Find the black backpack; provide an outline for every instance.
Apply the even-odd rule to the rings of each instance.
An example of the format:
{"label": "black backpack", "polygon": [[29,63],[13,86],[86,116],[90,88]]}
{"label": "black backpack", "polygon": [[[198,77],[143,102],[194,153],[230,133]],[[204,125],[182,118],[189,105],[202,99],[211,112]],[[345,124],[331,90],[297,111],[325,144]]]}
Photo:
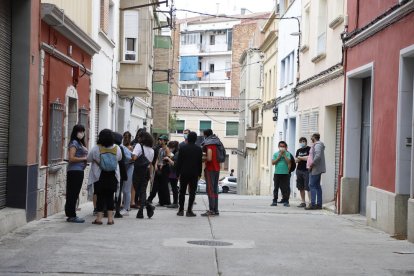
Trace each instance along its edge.
{"label": "black backpack", "polygon": [[128,179],[127,171],[126,168],[125,159],[125,155],[123,147],[120,146],[119,148],[120,148],[122,153],[122,157],[121,161],[118,162],[120,171],[120,175],[121,181],[127,181]]}
{"label": "black backpack", "polygon": [[138,144],[141,146],[142,152],[140,156],[138,156],[134,163],[134,168],[140,169],[145,168],[147,168],[150,164],[151,162],[146,158],[144,150],[142,144]]}
{"label": "black backpack", "polygon": [[218,162],[220,163],[224,163],[226,158],[226,151],[224,146],[220,140],[220,142],[217,146],[216,144],[216,153],[217,151],[216,157]]}

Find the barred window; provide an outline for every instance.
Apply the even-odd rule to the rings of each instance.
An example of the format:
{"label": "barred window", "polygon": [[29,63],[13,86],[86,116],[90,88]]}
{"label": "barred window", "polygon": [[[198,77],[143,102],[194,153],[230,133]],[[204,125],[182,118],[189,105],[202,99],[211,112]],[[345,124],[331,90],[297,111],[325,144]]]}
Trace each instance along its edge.
{"label": "barred window", "polygon": [[51,103],[50,106],[49,135],[48,154],[49,163],[53,164],[58,162],[62,160],[63,144],[63,115],[64,109],[63,104],[59,103]]}

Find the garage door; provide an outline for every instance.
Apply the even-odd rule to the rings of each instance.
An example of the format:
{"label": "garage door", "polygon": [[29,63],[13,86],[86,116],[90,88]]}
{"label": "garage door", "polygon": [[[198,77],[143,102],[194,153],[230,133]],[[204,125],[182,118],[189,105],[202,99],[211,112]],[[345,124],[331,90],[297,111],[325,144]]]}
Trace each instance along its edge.
{"label": "garage door", "polygon": [[6,193],[7,171],[8,148],[9,128],[10,94],[11,64],[11,9],[10,1],[6,0],[2,0],[0,3],[0,74],[0,150],[0,209],[6,206]]}

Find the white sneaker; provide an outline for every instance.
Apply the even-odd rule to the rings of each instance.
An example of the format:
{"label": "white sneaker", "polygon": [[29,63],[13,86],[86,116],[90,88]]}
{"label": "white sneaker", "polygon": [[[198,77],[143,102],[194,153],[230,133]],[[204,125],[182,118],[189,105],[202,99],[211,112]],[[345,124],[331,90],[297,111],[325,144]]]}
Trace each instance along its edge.
{"label": "white sneaker", "polygon": [[122,216],[129,216],[129,211],[128,211],[124,209],[123,208],[120,212]]}

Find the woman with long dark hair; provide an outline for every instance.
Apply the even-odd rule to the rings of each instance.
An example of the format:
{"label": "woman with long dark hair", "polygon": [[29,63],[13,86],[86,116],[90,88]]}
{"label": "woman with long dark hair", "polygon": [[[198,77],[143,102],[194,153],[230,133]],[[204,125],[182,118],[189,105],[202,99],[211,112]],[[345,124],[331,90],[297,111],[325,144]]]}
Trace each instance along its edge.
{"label": "woman with long dark hair", "polygon": [[169,148],[170,154],[169,156],[164,157],[164,161],[167,161],[170,167],[169,177],[169,181],[173,195],[173,202],[171,205],[167,205],[167,208],[178,208],[178,177],[176,171],[176,164],[178,156],[178,149],[179,145],[178,141],[172,141],[168,142],[167,147]]}
{"label": "woman with long dark hair", "polygon": [[89,176],[89,182],[94,184],[94,191],[97,196],[97,218],[91,223],[101,225],[103,214],[105,208],[108,212],[108,225],[113,225],[114,223],[113,217],[114,203],[114,194],[116,191],[120,182],[120,171],[118,162],[122,159],[122,153],[119,147],[114,142],[114,136],[112,131],[108,129],[104,129],[99,134],[97,145],[94,146],[89,153],[87,158],[88,162],[91,162],[91,172]]}
{"label": "woman with long dark hair", "polygon": [[143,208],[146,207],[148,219],[152,217],[154,213],[154,208],[151,204],[146,202],[146,193],[148,182],[149,181],[152,167],[152,162],[154,158],[153,139],[151,135],[147,132],[141,132],[134,149],[132,159],[135,161],[134,166],[133,183],[135,190],[139,197],[140,201],[139,211],[138,212],[136,218],[140,219],[144,218],[143,213]]}
{"label": "woman with long dark hair", "polygon": [[86,166],[88,151],[86,147],[85,138],[85,127],[82,125],[75,125],[73,128],[68,146],[68,155],[67,178],[66,194],[65,213],[67,217],[67,222],[80,223],[86,222],[81,218],[77,217],[76,212],[76,205],[82,185],[84,177],[84,171]]}

